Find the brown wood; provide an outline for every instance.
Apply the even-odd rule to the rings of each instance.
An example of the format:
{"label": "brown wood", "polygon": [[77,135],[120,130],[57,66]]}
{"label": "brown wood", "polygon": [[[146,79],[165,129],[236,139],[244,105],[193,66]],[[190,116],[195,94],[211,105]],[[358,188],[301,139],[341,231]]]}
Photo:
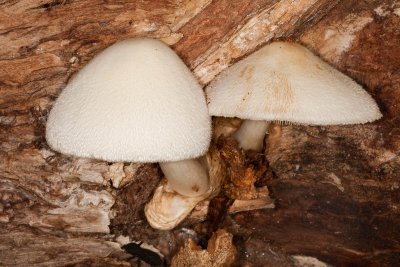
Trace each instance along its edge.
{"label": "brown wood", "polygon": [[[400,7],[395,0],[350,1],[328,0],[262,0],[250,1],[200,0],[112,1],[90,0],[0,0],[0,266],[63,266],[73,264],[84,266],[129,266],[128,255],[123,253],[114,239],[120,235],[129,235],[131,240],[144,241],[157,247],[169,262],[188,237],[197,238],[180,227],[173,231],[157,231],[148,227],[143,214],[143,207],[162,176],[157,165],[126,163],[109,164],[105,162],[65,156],[50,150],[44,139],[45,123],[53,102],[70,78],[96,54],[116,41],[136,36],[148,36],[162,39],[173,47],[203,84],[207,84],[223,69],[271,40],[286,39],[301,42],[334,66],[359,82],[377,101],[384,115],[380,121],[366,125],[321,127],[297,126],[276,126],[267,139],[265,154],[274,176],[265,180],[275,204],[274,209],[228,214],[223,223],[224,228],[233,234],[237,252],[236,265],[271,266],[294,266],[297,255],[310,256],[328,264],[339,266],[396,266],[400,260],[400,156],[400,69]],[[181,226],[196,229],[198,241],[202,241],[202,223],[188,221]]]}
{"label": "brown wood", "polygon": [[246,247],[240,252],[249,256],[244,262],[250,262],[256,266],[292,266],[296,255],[305,255],[334,266],[397,266],[400,261],[400,226],[400,186],[400,161],[399,152],[400,145],[399,72],[400,51],[394,47],[400,48],[400,17],[394,13],[395,6],[392,1],[361,1],[357,4],[344,1],[327,16],[309,30],[302,33],[299,39],[323,58],[364,86],[378,102],[384,116],[380,121],[363,125],[319,127],[276,125],[267,140],[266,156],[275,175],[274,179],[267,183],[277,206],[275,211],[255,211],[234,216],[233,221],[238,224],[236,232],[239,247]]}
{"label": "brown wood", "polygon": [[233,236],[229,233],[222,229],[220,229],[215,231],[214,235],[209,240],[207,248],[203,250],[202,248],[197,245],[192,239],[188,239],[185,243],[175,255],[172,260],[171,266],[175,267],[206,266],[214,267],[225,266],[231,266],[235,262],[236,250],[232,242]]}

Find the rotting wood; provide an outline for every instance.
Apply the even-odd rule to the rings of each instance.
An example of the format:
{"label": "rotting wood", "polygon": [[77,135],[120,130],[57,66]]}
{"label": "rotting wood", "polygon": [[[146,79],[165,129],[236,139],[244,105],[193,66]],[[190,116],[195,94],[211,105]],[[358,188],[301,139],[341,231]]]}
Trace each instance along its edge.
{"label": "rotting wood", "polygon": [[289,36],[296,31],[303,31],[309,26],[307,22],[313,19],[318,20],[325,12],[318,12],[324,10],[328,11],[338,3],[338,0],[333,1],[303,0],[298,1],[282,0],[274,3],[264,9],[262,9],[245,24],[238,29],[229,39],[217,46],[211,47],[212,53],[206,54],[207,58],[201,58],[194,60],[193,64],[194,72],[202,84],[206,84],[212,80],[217,74],[235,60],[239,59],[274,38],[280,38]]}
{"label": "rotting wood", "polygon": [[231,266],[235,262],[236,250],[232,242],[233,236],[229,233],[222,229],[218,229],[213,235],[210,239],[208,243],[207,249],[201,249],[193,240],[189,239],[185,242],[184,246],[179,250],[172,260],[171,266],[180,267],[180,266],[185,267],[195,266],[204,267],[208,267]]}
{"label": "rotting wood", "polygon": [[266,154],[276,178],[267,183],[277,206],[276,211],[255,211],[232,216],[234,227],[227,227],[236,235],[238,247],[245,249],[239,251],[240,264],[250,263],[257,266],[269,261],[270,266],[293,266],[293,261],[298,255],[334,266],[396,266],[400,259],[400,249],[397,242],[400,238],[400,215],[399,211],[400,199],[399,183],[400,171],[400,112],[399,105],[400,95],[398,89],[400,74],[397,63],[400,59],[399,45],[400,41],[400,17],[395,13],[400,7],[397,1],[373,1],[361,2],[343,1],[327,16],[309,30],[299,35],[299,40],[316,53],[364,86],[377,101],[384,115],[380,121],[361,125],[319,127],[284,125],[276,125],[268,136]]}
{"label": "rotting wood", "polygon": [[[261,187],[258,191],[255,199],[245,200],[235,200],[229,208],[228,213],[231,214],[247,211],[263,209],[271,209],[275,208],[273,201],[270,197],[267,187]],[[200,203],[193,211],[188,218],[188,220],[201,221],[205,220],[208,213],[210,201],[207,200]]]}
{"label": "rotting wood", "polygon": [[[125,259],[129,256],[119,250],[119,245],[115,243],[102,238],[70,236],[62,233],[57,234],[42,232],[26,226],[17,226],[7,227],[2,226],[0,230],[0,260],[1,258],[0,266],[60,266],[73,265],[86,262],[87,266],[131,266]],[[7,246],[12,243],[12,247]]]}
{"label": "rotting wood", "polygon": [[[398,240],[399,175],[400,113],[398,86],[400,79],[398,75],[399,7],[397,1],[315,1],[256,1],[252,4],[237,2],[235,17],[226,15],[213,23],[212,34],[206,21],[219,8],[221,14],[230,12],[228,1],[119,1],[115,3],[100,1],[72,1],[14,0],[0,2],[0,221],[2,228],[0,242],[0,264],[43,263],[127,266],[125,262],[109,251],[119,251],[109,240],[108,229],[111,208],[118,192],[110,184],[119,185],[118,193],[139,202],[123,219],[124,225],[114,225],[113,234],[123,233],[157,246],[169,258],[179,246],[176,231],[158,232],[148,227],[141,210],[160,178],[157,165],[137,166],[123,164],[123,170],[105,162],[68,157],[51,151],[44,141],[44,129],[47,113],[53,101],[69,79],[96,54],[115,41],[135,36],[148,36],[162,39],[174,47],[203,83],[207,83],[225,67],[250,53],[269,40],[281,38],[301,41],[336,67],[353,77],[377,98],[385,116],[381,122],[363,126],[327,127],[283,126],[278,133],[268,138],[267,156],[276,175],[268,184],[277,203],[276,210],[239,213],[228,219],[229,230],[235,234],[239,263],[279,262],[279,266],[291,266],[291,255],[308,254],[330,264],[356,264],[397,263],[399,251],[393,240]],[[340,50],[340,43],[349,31],[352,38],[345,50]]]}

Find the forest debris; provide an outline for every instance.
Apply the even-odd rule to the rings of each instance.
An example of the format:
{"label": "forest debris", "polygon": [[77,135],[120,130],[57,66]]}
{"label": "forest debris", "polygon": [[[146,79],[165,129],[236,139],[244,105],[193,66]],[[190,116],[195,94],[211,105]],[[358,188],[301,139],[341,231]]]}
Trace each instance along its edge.
{"label": "forest debris", "polygon": [[[245,152],[238,147],[236,141],[229,136],[240,126],[241,120],[234,118],[229,118],[217,117],[213,119],[213,137],[217,142],[217,146],[220,152],[219,156],[220,164],[215,166],[223,166],[224,170],[219,170],[219,174],[226,176],[223,179],[222,192],[228,197],[234,200],[232,204],[227,211],[230,215],[238,212],[258,209],[273,208],[275,207],[273,200],[269,196],[269,191],[264,181],[269,178],[272,174],[268,169],[268,164],[265,159],[264,155],[259,153]],[[208,199],[201,202],[197,205],[189,216],[189,219],[196,221],[204,221],[209,211],[210,200]]]}
{"label": "forest debris", "polygon": [[134,181],[120,188],[117,192],[115,204],[113,207],[113,211],[115,212],[115,216],[113,220],[113,228],[115,232],[125,234],[132,225],[132,218],[135,218],[134,225],[143,219],[141,214],[143,213],[144,206],[151,196],[155,187],[156,187],[160,180],[161,176],[161,172],[156,164],[140,164],[141,166],[133,174]]}
{"label": "forest debris", "polygon": [[257,198],[249,200],[241,200],[239,199],[234,201],[234,202],[228,211],[231,214],[238,213],[238,212],[254,210],[259,209],[274,208],[275,206],[273,200],[269,197],[269,193],[268,189],[265,185],[264,187],[258,188],[257,191]]}
{"label": "forest debris", "polygon": [[115,188],[119,188],[122,181],[125,177],[124,168],[124,163],[122,162],[116,162],[118,163],[114,163],[109,166],[109,170],[106,177],[112,182],[112,186]]}
{"label": "forest debris", "polygon": [[233,235],[222,229],[215,232],[209,241],[207,249],[203,249],[199,246],[190,238],[186,241],[184,245],[173,258],[171,264],[172,267],[198,266],[201,267],[213,267],[230,266],[234,263],[236,255],[236,249],[232,243]]}
{"label": "forest debris", "polygon": [[[238,200],[240,199],[235,200],[228,210],[228,214],[234,214],[240,212],[254,210],[275,208],[273,200],[269,197],[269,193],[268,188],[265,186],[257,189],[257,198],[248,200]],[[209,208],[210,200],[205,200],[198,204],[189,216],[190,219],[201,221],[205,220],[207,216]]]}
{"label": "forest debris", "polygon": [[144,164],[142,163],[131,163],[127,165],[127,164],[122,162],[118,162],[110,165],[108,170],[104,175],[105,179],[111,181],[113,187],[116,188],[121,188],[133,181],[138,171]]}
{"label": "forest debris", "polygon": [[332,184],[337,187],[340,191],[344,192],[344,188],[342,184],[341,179],[334,174],[335,173],[331,173],[327,176],[332,179],[332,182],[327,182],[331,184]]}
{"label": "forest debris", "polygon": [[243,200],[258,199],[258,192],[255,184],[269,175],[267,162],[264,155],[260,153],[252,153],[249,151],[245,152],[237,146],[237,141],[230,137],[220,137],[217,142],[221,154],[221,158],[224,160],[227,167],[227,179],[223,186],[223,189],[226,195],[233,199],[241,199]]}
{"label": "forest debris", "polygon": [[292,258],[294,262],[294,266],[297,267],[328,267],[328,265],[314,257],[299,255],[294,255],[296,256],[292,256]]}

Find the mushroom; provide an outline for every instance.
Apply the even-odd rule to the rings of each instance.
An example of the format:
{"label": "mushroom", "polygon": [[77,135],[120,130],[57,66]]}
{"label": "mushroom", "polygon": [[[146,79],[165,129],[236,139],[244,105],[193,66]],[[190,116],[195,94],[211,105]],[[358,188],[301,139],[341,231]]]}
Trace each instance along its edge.
{"label": "mushroom", "polygon": [[202,201],[213,197],[219,194],[226,172],[226,167],[222,160],[219,152],[214,143],[210,148],[206,156],[202,158],[202,161],[208,170],[209,176],[209,183],[210,185],[208,191],[202,195],[194,197],[185,197],[173,191],[168,185],[169,181],[166,185],[165,180],[157,187],[151,200],[145,205],[145,213],[148,223],[154,228],[162,230],[168,230],[172,229],[190,214],[191,211]]}
{"label": "mushroom", "polygon": [[208,151],[211,135],[211,123],[202,89],[190,71],[177,55],[166,45],[160,41],[147,38],[135,38],[119,42],[109,47],[95,57],[72,79],[59,96],[49,114],[46,131],[46,139],[51,148],[62,153],[75,156],[92,158],[114,162],[126,161],[143,162],[158,162],[168,181],[169,187],[185,197],[199,197],[209,190],[208,173],[197,159]]}
{"label": "mushroom", "polygon": [[264,137],[270,122],[276,121],[315,125],[335,125],[371,122],[382,117],[377,104],[367,92],[353,80],[332,67],[313,54],[306,48],[298,44],[287,42],[275,42],[263,47],[246,58],[234,64],[225,70],[215,79],[210,83],[206,90],[209,113],[214,116],[237,117],[245,120],[234,136],[243,149],[258,151],[262,150]]}

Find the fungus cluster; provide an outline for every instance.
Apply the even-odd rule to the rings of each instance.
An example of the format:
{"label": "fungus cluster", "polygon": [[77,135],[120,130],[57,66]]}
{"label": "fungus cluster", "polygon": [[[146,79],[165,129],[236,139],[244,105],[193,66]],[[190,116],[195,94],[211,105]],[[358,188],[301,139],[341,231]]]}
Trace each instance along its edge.
{"label": "fungus cluster", "polygon": [[326,63],[298,44],[278,42],[266,46],[222,72],[206,89],[209,104],[208,110],[203,92],[193,75],[177,55],[166,45],[159,41],[147,38],[136,38],[119,42],[104,50],[85,66],[71,81],[58,97],[49,115],[46,131],[46,139],[51,148],[65,154],[109,161],[159,162],[161,168],[168,181],[168,186],[176,196],[170,197],[171,191],[158,187],[153,199],[146,207],[146,216],[152,226],[161,229],[171,229],[181,221],[197,203],[207,197],[216,185],[210,183],[207,171],[198,159],[208,151],[211,135],[211,116],[239,117],[245,120],[235,136],[243,149],[261,150],[269,121],[278,121],[317,125],[363,123],[378,119],[382,116],[374,100],[355,82]]}

